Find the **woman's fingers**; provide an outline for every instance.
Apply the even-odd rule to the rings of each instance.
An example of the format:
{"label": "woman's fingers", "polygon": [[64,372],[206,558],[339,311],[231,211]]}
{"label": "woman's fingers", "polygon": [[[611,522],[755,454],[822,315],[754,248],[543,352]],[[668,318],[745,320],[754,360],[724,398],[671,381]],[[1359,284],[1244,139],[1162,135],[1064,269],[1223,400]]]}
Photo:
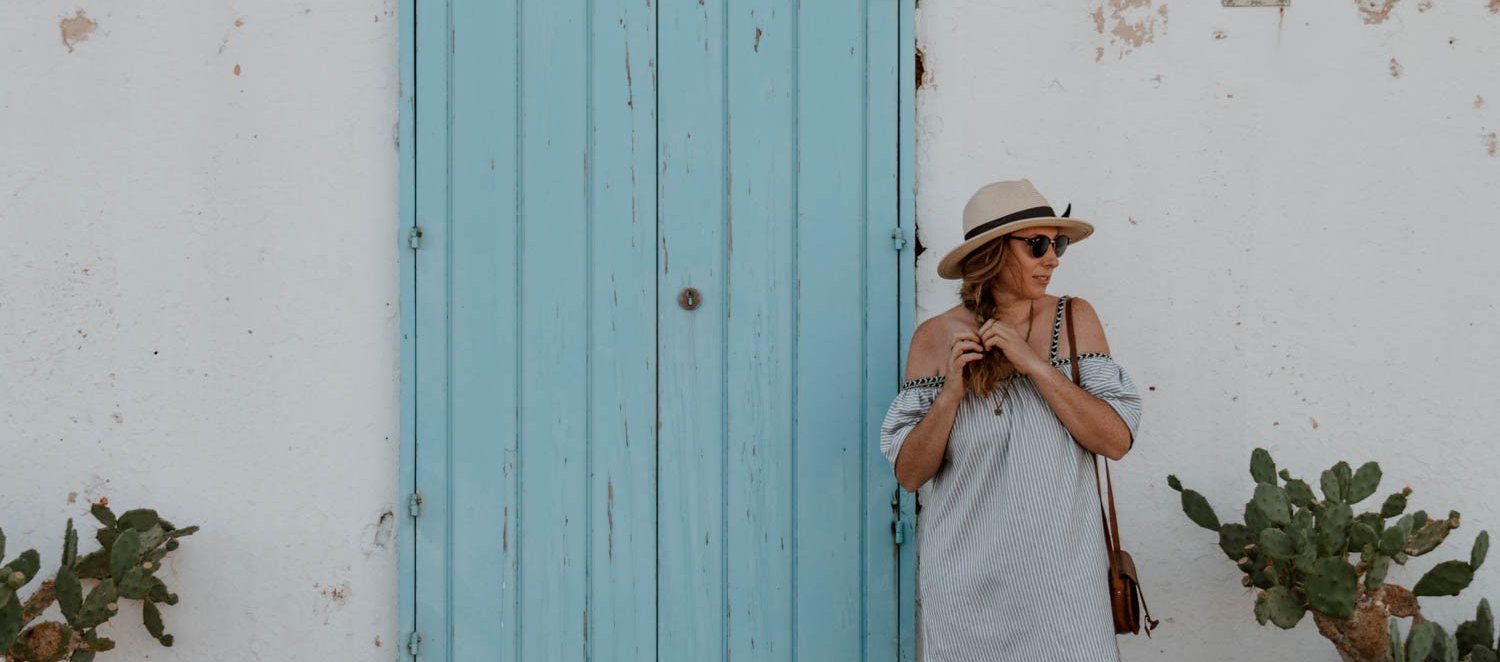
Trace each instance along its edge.
{"label": "woman's fingers", "polygon": [[947,374],[956,376],[951,381],[953,387],[958,388],[962,387],[964,366],[984,357],[985,348],[979,335],[971,332],[963,332],[954,335],[950,350],[949,368]]}
{"label": "woman's fingers", "polygon": [[999,324],[992,324],[994,320],[986,321],[980,331],[980,343],[987,350],[993,347],[1001,347],[1001,336]]}
{"label": "woman's fingers", "polygon": [[953,354],[949,361],[950,369],[957,367],[961,367],[966,364],[983,357],[982,352],[976,347],[960,347],[955,349]]}
{"label": "woman's fingers", "polygon": [[982,340],[978,334],[967,332],[955,334],[952,347],[957,347],[966,342],[971,343],[982,348]]}

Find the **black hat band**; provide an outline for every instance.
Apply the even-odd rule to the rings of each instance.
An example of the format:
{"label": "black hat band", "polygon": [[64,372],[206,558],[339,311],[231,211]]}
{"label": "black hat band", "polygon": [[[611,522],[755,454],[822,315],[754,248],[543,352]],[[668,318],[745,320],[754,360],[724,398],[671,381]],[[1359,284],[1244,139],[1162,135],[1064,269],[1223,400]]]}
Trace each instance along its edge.
{"label": "black hat band", "polygon": [[[965,233],[964,240],[969,240],[994,228],[1012,222],[1029,218],[1052,217],[1058,217],[1052,207],[1044,205],[1019,211],[982,224]],[[1061,217],[1067,217],[1071,210],[1070,203]]]}

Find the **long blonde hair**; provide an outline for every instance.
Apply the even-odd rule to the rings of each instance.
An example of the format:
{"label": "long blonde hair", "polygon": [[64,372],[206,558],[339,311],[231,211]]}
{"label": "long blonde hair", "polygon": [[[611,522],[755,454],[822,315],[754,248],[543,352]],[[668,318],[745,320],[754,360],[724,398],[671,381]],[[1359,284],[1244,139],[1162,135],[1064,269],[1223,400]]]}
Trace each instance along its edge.
{"label": "long blonde hair", "polygon": [[[960,295],[963,306],[973,314],[981,324],[995,315],[997,304],[993,294],[995,286],[1000,284],[1006,273],[1008,240],[1000,238],[990,242],[965,258],[961,266],[962,280]],[[1004,380],[1017,372],[1013,365],[1004,359],[998,351],[986,351],[983,358],[964,365],[964,380],[968,391],[983,395],[989,394]]]}

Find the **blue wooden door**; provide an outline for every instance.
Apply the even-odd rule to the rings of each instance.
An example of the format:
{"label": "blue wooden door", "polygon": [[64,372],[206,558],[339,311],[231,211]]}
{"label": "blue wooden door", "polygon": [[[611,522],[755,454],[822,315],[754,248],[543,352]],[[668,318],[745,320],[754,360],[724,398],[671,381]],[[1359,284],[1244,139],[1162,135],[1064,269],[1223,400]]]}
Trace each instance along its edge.
{"label": "blue wooden door", "polygon": [[407,474],[414,491],[410,554],[403,567],[405,625],[421,636],[416,657],[426,660],[897,660],[911,657],[910,560],[893,528],[895,484],[875,442],[881,417],[899,379],[905,310],[901,190],[899,56],[912,7],[898,0],[707,0],[551,1],[421,0],[414,4],[413,223],[404,381],[409,385]]}

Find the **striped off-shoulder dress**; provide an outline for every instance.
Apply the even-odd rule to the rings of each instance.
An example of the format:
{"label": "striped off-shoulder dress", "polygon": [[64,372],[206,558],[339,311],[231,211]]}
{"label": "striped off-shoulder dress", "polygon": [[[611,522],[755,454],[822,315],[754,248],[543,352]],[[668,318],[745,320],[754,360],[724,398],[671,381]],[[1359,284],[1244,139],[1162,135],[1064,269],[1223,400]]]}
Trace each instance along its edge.
{"label": "striped off-shoulder dress", "polygon": [[[1027,376],[1017,373],[987,397],[969,393],[957,410],[942,467],[919,491],[918,558],[923,658],[925,662],[1098,662],[1119,660],[1106,586],[1107,563],[1091,453],[1077,444]],[[1141,398],[1131,378],[1105,353],[1088,353],[1078,356],[1084,390],[1108,403],[1129,427],[1133,444],[1142,412]],[[904,440],[929,409],[944,382],[941,376],[904,381],[886,415],[881,430],[881,450],[893,467]],[[1071,378],[1070,359],[1057,357],[1066,296],[1060,298],[1052,331],[1050,362]]]}

